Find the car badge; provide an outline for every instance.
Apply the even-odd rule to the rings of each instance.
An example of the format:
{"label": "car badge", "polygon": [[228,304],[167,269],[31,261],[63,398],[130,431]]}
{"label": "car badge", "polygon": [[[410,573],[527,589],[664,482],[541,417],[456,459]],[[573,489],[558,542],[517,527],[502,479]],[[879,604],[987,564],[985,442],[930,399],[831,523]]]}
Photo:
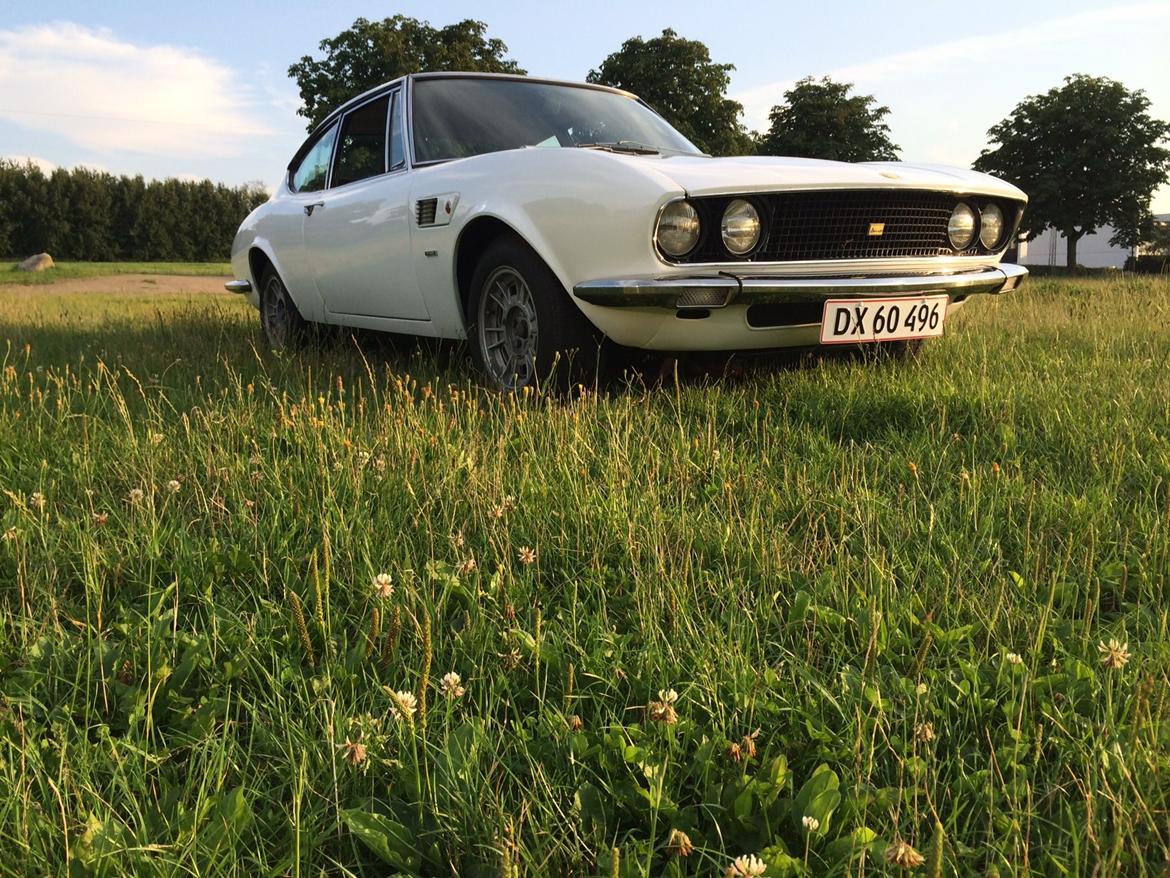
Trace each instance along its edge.
{"label": "car badge", "polygon": [[884,235],[885,223],[876,223],[870,223],[868,227],[868,235],[876,237]]}
{"label": "car badge", "polygon": [[888,179],[895,180],[900,179],[899,175],[893,172],[888,171],[880,172],[880,176]]}

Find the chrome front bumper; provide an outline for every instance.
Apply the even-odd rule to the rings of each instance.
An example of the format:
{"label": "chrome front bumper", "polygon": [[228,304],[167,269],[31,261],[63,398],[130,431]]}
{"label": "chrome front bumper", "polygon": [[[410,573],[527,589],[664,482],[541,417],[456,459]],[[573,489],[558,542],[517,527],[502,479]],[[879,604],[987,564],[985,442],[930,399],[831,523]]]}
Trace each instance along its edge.
{"label": "chrome front bumper", "polygon": [[993,268],[947,274],[884,275],[841,277],[747,277],[725,272],[706,277],[668,277],[588,281],[574,286],[574,295],[583,301],[596,305],[627,308],[656,307],[676,309],[721,308],[733,304],[769,304],[823,301],[832,298],[858,298],[946,293],[954,297],[982,293],[1001,293],[1016,289],[1028,275],[1027,269],[1019,265],[1005,264]]}

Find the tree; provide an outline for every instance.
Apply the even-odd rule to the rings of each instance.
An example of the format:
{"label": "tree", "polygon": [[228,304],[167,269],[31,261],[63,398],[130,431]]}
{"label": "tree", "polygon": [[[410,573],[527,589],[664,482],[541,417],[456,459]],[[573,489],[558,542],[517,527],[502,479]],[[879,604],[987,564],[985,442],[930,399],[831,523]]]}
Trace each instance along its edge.
{"label": "tree", "polygon": [[1163,221],[1159,222],[1151,222],[1142,237],[1142,243],[1146,252],[1152,255],[1160,255],[1165,256],[1170,255],[1170,222]]}
{"label": "tree", "polygon": [[995,146],[984,150],[974,164],[976,170],[996,174],[1018,185],[1030,196],[1022,228],[1027,240],[1052,226],[1066,238],[1068,268],[1075,268],[1078,239],[1108,224],[1116,230],[1110,244],[1133,245],[1147,226],[1151,196],[1170,171],[1170,151],[1162,146],[1170,134],[1170,125],[1148,115],[1149,101],[1142,90],[1130,91],[1114,80],[1078,74],[1064,78],[1064,84],[1041,95],[1030,96],[1016,106],[1011,115],[990,129],[987,136]]}
{"label": "tree", "polygon": [[784,103],[773,107],[769,115],[770,128],[758,141],[758,151],[763,154],[784,155],[855,162],[864,161],[897,160],[898,147],[889,139],[889,127],[883,121],[890,111],[887,106],[874,106],[877,100],[871,95],[848,95],[854,84],[833,82],[828,76],[818,80],[808,76],[784,93]]}
{"label": "tree", "polygon": [[525,74],[515,61],[504,57],[508,47],[498,38],[486,38],[487,24],[470,18],[437,30],[427,22],[399,15],[378,21],[357,18],[351,27],[332,38],[322,40],[318,46],[325,56],[319,60],[307,55],[289,67],[288,73],[297,83],[303,103],[298,113],[308,119],[310,131],[336,107],[358,94],[382,83],[416,71],[453,70]]}
{"label": "tree", "polygon": [[699,41],[681,38],[671,29],[665,29],[660,37],[644,40],[639,36],[625,41],[619,51],[609,55],[598,68],[589,72],[586,80],[631,91],[651,105],[669,122],[704,152],[719,155],[742,154],[751,150],[751,140],[739,120],[743,110],[742,105],[725,97],[734,65],[712,63],[707,46]]}

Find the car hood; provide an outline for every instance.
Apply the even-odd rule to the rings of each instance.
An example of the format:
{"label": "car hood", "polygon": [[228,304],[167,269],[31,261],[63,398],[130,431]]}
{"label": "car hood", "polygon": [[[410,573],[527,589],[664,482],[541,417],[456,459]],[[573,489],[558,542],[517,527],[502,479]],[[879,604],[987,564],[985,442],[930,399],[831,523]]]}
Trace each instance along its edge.
{"label": "car hood", "polygon": [[720,157],[679,155],[669,156],[636,156],[611,154],[615,160],[640,164],[667,178],[691,196],[697,196],[781,190],[840,188],[904,188],[992,195],[1026,200],[1026,195],[1013,185],[988,175],[965,169],[940,165],[897,162],[852,163],[812,159],[768,156]]}

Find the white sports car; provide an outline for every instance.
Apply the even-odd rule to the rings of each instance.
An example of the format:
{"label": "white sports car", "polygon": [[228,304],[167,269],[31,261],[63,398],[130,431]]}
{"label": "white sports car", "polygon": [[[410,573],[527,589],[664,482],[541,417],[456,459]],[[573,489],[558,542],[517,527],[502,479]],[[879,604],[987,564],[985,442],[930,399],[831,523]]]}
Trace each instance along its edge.
{"label": "white sports car", "polygon": [[490,384],[508,390],[550,381],[560,385],[592,378],[610,354],[630,347],[667,352],[761,350],[869,343],[907,346],[942,333],[948,316],[972,294],[1005,292],[1019,287],[1027,270],[999,262],[1019,223],[1027,197],[1017,188],[993,177],[958,168],[900,163],[847,163],[776,157],[717,158],[704,155],[636,96],[608,87],[501,75],[433,73],[408,76],[375,88],[334,111],[298,150],[277,193],[244,221],[233,243],[231,290],[251,296],[270,344],[286,347],[317,323],[447,338],[465,338]]}

